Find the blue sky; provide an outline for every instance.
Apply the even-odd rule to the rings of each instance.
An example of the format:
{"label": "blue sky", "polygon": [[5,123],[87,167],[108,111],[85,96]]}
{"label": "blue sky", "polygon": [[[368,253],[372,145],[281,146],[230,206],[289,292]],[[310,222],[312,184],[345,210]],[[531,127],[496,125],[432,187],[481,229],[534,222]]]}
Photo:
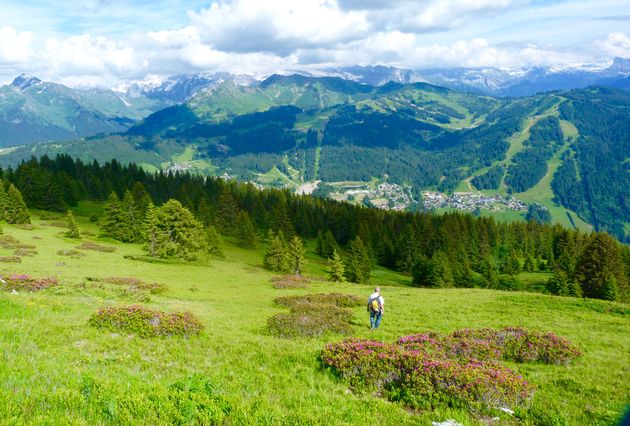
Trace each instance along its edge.
{"label": "blue sky", "polygon": [[421,0],[228,0],[203,2],[187,0],[91,0],[80,2],[49,0],[0,0],[0,83],[10,81],[15,75],[24,72],[71,85],[91,85],[110,86],[130,80],[193,72],[226,71],[264,74],[280,70],[360,64],[379,64],[418,69],[434,67],[519,67],[533,65],[564,66],[581,63],[610,61],[614,56],[630,56],[630,2],[617,0]]}

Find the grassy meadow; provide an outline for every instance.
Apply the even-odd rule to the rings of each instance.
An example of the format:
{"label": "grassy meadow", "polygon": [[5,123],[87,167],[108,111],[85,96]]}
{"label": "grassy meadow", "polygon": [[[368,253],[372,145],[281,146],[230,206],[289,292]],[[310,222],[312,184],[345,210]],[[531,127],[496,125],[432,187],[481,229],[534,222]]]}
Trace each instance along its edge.
{"label": "grassy meadow", "polygon": [[[408,286],[409,278],[382,268],[374,271],[370,285],[342,284],[325,282],[325,263],[309,252],[306,275],[319,278],[304,289],[274,289],[271,283],[272,274],[262,268],[263,244],[256,250],[243,250],[226,240],[224,259],[200,259],[196,264],[171,261],[147,262],[124,257],[142,255],[141,246],[97,239],[98,227],[87,219],[95,206],[83,204],[77,211],[81,231],[91,233],[82,239],[115,248],[113,252],[79,250],[86,255],[76,258],[57,254],[59,250],[75,249],[82,242],[62,237],[63,229],[33,213],[33,229],[3,224],[4,234],[36,247],[37,255],[22,257],[21,263],[0,263],[0,275],[23,273],[36,277],[57,276],[60,286],[33,293],[0,292],[0,424],[90,425],[97,424],[366,424],[426,424],[453,419],[467,425],[485,424],[614,425],[630,398],[630,307],[603,301],[554,297],[541,294],[473,289],[417,289]],[[515,417],[497,412],[498,420],[444,407],[435,411],[417,412],[373,395],[356,394],[332,373],[322,367],[318,357],[325,344],[344,338],[338,334],[315,338],[280,339],[266,329],[267,318],[286,309],[273,303],[275,297],[313,293],[342,292],[367,298],[375,284],[380,284],[387,308],[381,328],[371,333],[365,308],[354,308],[353,335],[387,341],[419,331],[449,332],[461,328],[521,326],[566,336],[585,354],[567,366],[507,363],[537,387],[528,410],[516,410]],[[87,321],[99,307],[136,303],[168,312],[188,310],[200,318],[206,328],[198,337],[144,338],[92,328]],[[166,285],[168,290],[160,294],[97,281],[107,277],[133,277]],[[13,250],[0,249],[0,256],[11,256]]]}

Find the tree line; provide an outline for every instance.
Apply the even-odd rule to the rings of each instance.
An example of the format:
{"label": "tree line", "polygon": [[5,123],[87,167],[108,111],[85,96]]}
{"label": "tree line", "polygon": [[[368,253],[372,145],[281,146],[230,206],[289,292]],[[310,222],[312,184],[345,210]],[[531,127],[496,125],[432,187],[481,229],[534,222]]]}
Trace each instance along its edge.
{"label": "tree line", "polygon": [[254,247],[264,239],[268,253],[278,235],[283,236],[277,245],[289,258],[289,269],[284,268],[285,260],[278,260],[284,269],[295,273],[295,254],[301,250],[283,249],[306,239],[317,239],[317,253],[329,260],[336,275],[355,282],[368,282],[373,266],[380,265],[410,274],[415,285],[434,287],[458,286],[463,287],[518,288],[520,283],[513,277],[523,270],[554,272],[554,278],[566,280],[567,285],[549,286],[552,292],[566,295],[571,286],[583,296],[627,300],[630,265],[630,250],[605,233],[588,234],[532,221],[525,223],[497,223],[494,219],[461,213],[436,214],[387,211],[358,206],[323,198],[292,194],[288,190],[272,189],[260,190],[249,184],[182,173],[147,173],[135,164],[123,165],[116,161],[87,163],[62,155],[53,158],[44,157],[23,162],[14,169],[2,170],[3,177],[25,195],[24,202],[31,207],[62,211],[82,200],[106,201],[106,211],[101,219],[103,234],[122,241],[143,243],[151,255],[188,257],[201,250],[220,251],[220,235],[233,237],[243,247]]}

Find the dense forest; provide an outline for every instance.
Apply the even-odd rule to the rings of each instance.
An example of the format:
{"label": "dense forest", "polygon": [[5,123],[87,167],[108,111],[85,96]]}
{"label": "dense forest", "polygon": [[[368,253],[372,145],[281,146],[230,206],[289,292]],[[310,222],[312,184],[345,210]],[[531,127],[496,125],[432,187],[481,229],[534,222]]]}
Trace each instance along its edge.
{"label": "dense forest", "polygon": [[[62,211],[82,200],[107,201],[105,218],[100,218],[105,234],[124,241],[146,242],[147,216],[163,214],[172,217],[189,217],[201,227],[235,237],[246,246],[252,246],[271,229],[272,235],[282,234],[289,241],[295,236],[318,240],[318,253],[329,259],[338,250],[347,252],[349,259],[361,259],[363,274],[353,275],[354,280],[368,280],[370,265],[377,264],[409,273],[415,285],[435,287],[455,286],[518,289],[520,283],[513,277],[522,270],[533,271],[542,270],[554,272],[549,288],[552,293],[580,296],[626,300],[628,296],[628,275],[630,271],[630,250],[605,233],[586,234],[540,223],[534,220],[527,223],[497,223],[491,218],[476,218],[467,214],[452,213],[443,215],[388,211],[363,207],[317,197],[295,195],[286,190],[260,190],[252,185],[182,173],[169,174],[161,173],[150,174],[133,164],[125,166],[114,160],[102,165],[95,161],[87,164],[63,154],[53,159],[45,157],[24,162],[14,169],[2,170],[3,181],[24,195],[24,201],[29,208]],[[163,206],[157,213],[148,206]],[[177,200],[177,206],[168,200]]]}

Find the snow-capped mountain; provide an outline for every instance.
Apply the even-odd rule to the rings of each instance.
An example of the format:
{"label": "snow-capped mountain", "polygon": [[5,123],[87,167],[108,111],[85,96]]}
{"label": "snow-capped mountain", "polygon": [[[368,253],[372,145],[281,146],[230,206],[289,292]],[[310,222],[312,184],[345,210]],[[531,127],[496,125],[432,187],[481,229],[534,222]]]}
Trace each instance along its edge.
{"label": "snow-capped mountain", "polygon": [[144,80],[138,81],[134,81],[121,85],[117,86],[112,90],[134,97],[144,96],[170,104],[175,104],[184,102],[192,97],[200,91],[206,88],[211,87],[226,81],[231,81],[238,85],[246,86],[256,84],[257,80],[254,76],[243,74],[233,74],[225,72],[216,72],[218,73],[198,74],[185,74],[164,78],[152,76]]}

